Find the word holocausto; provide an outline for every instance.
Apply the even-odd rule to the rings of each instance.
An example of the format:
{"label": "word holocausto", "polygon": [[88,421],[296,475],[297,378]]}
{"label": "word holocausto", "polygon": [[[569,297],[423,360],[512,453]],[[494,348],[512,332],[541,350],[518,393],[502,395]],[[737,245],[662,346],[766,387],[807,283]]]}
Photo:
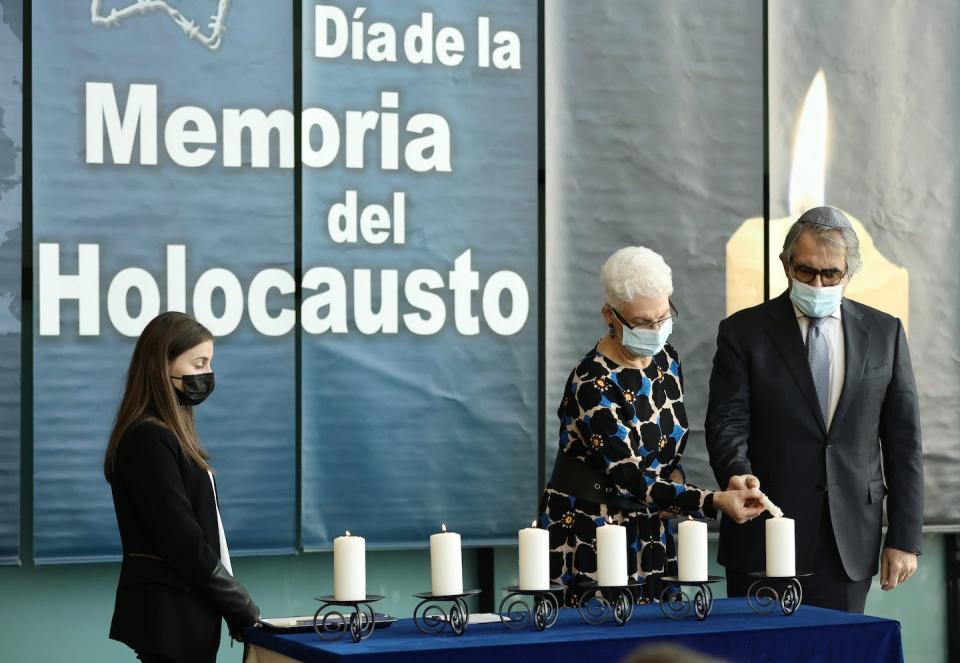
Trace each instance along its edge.
{"label": "word holocausto", "polygon": [[[453,319],[457,333],[467,336],[480,334],[480,318],[474,310],[475,293],[479,292],[484,323],[497,335],[514,335],[522,329],[529,315],[529,294],[520,275],[506,270],[493,273],[481,287],[479,273],[472,268],[470,249],[459,254],[447,275],[430,269],[415,269],[406,274],[401,286],[399,270],[380,269],[376,287],[374,269],[352,269],[353,296],[351,300],[346,276],[338,269],[320,266],[307,269],[300,280],[303,298],[300,308],[301,325],[306,334],[348,334],[348,309],[352,309],[354,328],[364,335],[398,333],[401,321],[407,331],[420,336],[440,333],[447,319],[448,299],[452,299]],[[295,309],[275,299],[291,299],[297,285],[289,271],[276,268],[264,269],[253,276],[246,290],[235,273],[221,267],[205,270],[192,287],[192,314],[218,337],[230,334],[240,325],[246,312],[255,331],[267,336],[279,336],[292,331],[296,321]],[[41,336],[60,336],[62,307],[76,305],[78,335],[99,336],[101,321],[101,284],[100,247],[96,244],[79,244],[75,268],[61,268],[59,243],[38,244],[39,332]],[[107,312],[112,326],[124,336],[137,337],[150,319],[160,313],[162,302],[159,282],[148,270],[129,266],[118,271],[110,281],[106,296]],[[166,310],[187,311],[186,246],[169,244],[166,248]],[[139,310],[131,313],[130,294],[139,295]],[[501,310],[502,295],[512,302],[506,315]]]}

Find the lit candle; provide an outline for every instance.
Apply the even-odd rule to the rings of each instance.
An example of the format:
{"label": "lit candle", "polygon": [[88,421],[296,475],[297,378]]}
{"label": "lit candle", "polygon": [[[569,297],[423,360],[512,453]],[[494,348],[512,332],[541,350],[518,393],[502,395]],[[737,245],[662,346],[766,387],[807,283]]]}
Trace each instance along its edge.
{"label": "lit candle", "polygon": [[766,562],[766,575],[773,577],[788,577],[796,575],[795,562],[795,543],[794,520],[786,517],[775,517],[767,520],[765,526]]}
{"label": "lit candle", "polygon": [[461,539],[458,533],[447,532],[445,523],[442,527],[443,532],[430,535],[430,546],[432,586],[432,593],[436,596],[449,596],[463,594],[461,547]]}
{"label": "lit candle", "polygon": [[550,588],[549,557],[549,531],[537,528],[534,521],[529,528],[525,528],[519,531],[519,589],[523,591],[546,590]]}
{"label": "lit candle", "polygon": [[357,536],[352,536],[348,530],[345,535],[334,539],[334,598],[339,601],[351,601],[364,600],[366,596],[365,567],[365,538]]}
{"label": "lit candle", "polygon": [[678,529],[678,562],[679,580],[686,582],[701,582],[708,580],[708,547],[707,540],[708,532],[707,523],[689,519],[680,523]]}
{"label": "lit candle", "polygon": [[597,582],[599,586],[622,586],[627,585],[627,556],[626,531],[625,527],[612,524],[608,519],[607,523],[596,529],[598,576]]}

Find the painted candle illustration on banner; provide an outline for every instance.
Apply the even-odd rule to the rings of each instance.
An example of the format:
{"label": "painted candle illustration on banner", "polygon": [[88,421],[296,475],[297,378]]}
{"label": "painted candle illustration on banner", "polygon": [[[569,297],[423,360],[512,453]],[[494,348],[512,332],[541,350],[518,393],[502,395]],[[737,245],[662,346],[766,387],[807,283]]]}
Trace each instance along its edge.
{"label": "painted candle illustration on banner", "polygon": [[[767,262],[770,297],[778,296],[788,285],[778,256],[790,226],[806,209],[829,203],[824,192],[828,149],[828,95],[825,76],[822,70],[815,75],[805,98],[793,147],[793,157],[789,182],[789,216],[770,220]],[[845,296],[882,310],[901,319],[905,330],[909,329],[909,275],[906,269],[896,265],[880,253],[869,231],[851,212],[843,210],[851,222],[860,242],[862,268],[847,288]],[[763,218],[751,218],[744,222],[727,243],[726,254],[727,314],[761,303],[763,298]]]}

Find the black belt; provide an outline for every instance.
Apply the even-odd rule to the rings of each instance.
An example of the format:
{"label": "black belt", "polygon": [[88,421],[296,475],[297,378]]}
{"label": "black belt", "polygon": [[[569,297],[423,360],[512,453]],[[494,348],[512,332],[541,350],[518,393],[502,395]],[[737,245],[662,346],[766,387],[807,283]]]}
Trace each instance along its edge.
{"label": "black belt", "polygon": [[559,491],[578,498],[608,505],[631,511],[648,510],[647,505],[622,496],[612,481],[606,473],[579,460],[561,450],[557,454],[550,482],[551,486]]}

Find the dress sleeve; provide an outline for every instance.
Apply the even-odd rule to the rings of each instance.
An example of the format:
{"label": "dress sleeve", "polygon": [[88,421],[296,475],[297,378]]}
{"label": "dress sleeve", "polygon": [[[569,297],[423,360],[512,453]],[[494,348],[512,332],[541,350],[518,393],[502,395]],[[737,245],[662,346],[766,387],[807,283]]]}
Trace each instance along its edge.
{"label": "dress sleeve", "polygon": [[603,467],[621,493],[657,509],[703,517],[713,518],[716,514],[713,504],[713,493],[688,484],[674,483],[660,476],[661,467],[651,467],[656,454],[646,451],[635,435],[619,421],[614,409],[616,405],[606,395],[608,377],[588,377],[573,381],[566,398],[576,398],[577,408],[568,407],[563,422],[568,444],[574,445],[571,449],[576,455],[595,456],[601,459]]}
{"label": "dress sleeve", "polygon": [[140,425],[138,435],[131,435],[121,443],[118,455],[118,478],[123,488],[131,498],[143,529],[153,542],[164,561],[182,577],[195,586],[200,586],[208,579],[219,561],[219,556],[205,540],[186,493],[178,465],[179,446],[171,434],[158,426]]}
{"label": "dress sleeve", "polygon": [[701,517],[713,518],[717,515],[713,503],[713,492],[688,484],[676,483],[661,477],[659,469],[651,468],[642,453],[635,453],[628,432],[618,421],[609,408],[603,408],[595,411],[585,424],[591,431],[592,442],[605,462],[607,473],[620,491],[645,503],[652,508]]}

